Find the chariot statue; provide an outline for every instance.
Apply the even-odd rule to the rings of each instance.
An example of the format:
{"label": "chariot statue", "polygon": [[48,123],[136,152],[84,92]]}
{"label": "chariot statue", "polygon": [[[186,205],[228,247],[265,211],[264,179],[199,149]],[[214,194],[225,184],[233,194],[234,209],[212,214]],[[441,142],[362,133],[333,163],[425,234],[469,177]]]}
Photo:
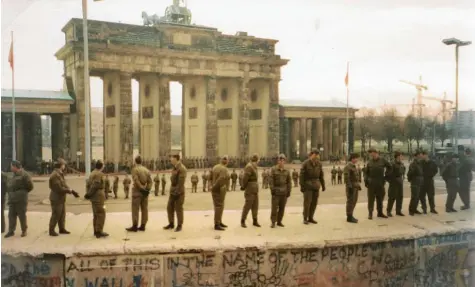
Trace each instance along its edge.
{"label": "chariot statue", "polygon": [[173,0],[173,4],[167,7],[165,11],[165,17],[160,17],[156,14],[149,16],[146,12],[142,12],[142,16],[143,22],[145,26],[149,26],[156,25],[160,23],[174,23],[186,25],[191,25],[192,16],[191,12],[187,7],[185,0]]}

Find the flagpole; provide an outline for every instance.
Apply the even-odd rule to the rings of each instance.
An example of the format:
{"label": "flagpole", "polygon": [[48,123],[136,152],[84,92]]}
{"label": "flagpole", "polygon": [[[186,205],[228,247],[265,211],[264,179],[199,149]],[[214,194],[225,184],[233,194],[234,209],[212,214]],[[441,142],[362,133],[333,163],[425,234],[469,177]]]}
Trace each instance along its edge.
{"label": "flagpole", "polygon": [[[346,86],[347,93],[346,102],[346,152],[347,160],[349,157],[350,150],[349,145],[349,79]],[[347,62],[347,77],[349,77],[349,62]]]}
{"label": "flagpole", "polygon": [[13,35],[13,31],[11,31],[11,53],[12,59],[11,57],[12,78],[12,146],[13,144],[12,151],[12,160],[16,160],[16,120],[15,101],[15,87],[14,82],[15,84],[14,77],[14,61],[13,46],[13,42],[14,38]]}

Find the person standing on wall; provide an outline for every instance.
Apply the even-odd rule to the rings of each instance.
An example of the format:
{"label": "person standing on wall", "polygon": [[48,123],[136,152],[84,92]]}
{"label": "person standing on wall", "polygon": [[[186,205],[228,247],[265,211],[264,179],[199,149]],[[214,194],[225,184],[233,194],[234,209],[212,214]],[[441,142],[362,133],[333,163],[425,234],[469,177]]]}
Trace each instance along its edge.
{"label": "person standing on wall", "polygon": [[461,210],[465,210],[470,208],[470,187],[473,175],[472,176],[472,171],[475,171],[475,165],[474,160],[472,157],[472,150],[468,148],[465,150],[465,154],[460,161],[461,165],[459,170],[460,188],[459,193],[462,201],[464,205],[461,208]]}
{"label": "person standing on wall", "polygon": [[423,181],[420,192],[420,201],[422,209],[424,214],[427,214],[427,208],[426,195],[429,203],[430,212],[434,214],[438,214],[435,208],[435,193],[434,178],[436,174],[437,176],[438,171],[438,167],[436,163],[428,157],[428,153],[426,151],[422,151],[422,157],[421,164],[423,172]]}
{"label": "person standing on wall", "polygon": [[282,221],[284,216],[287,198],[290,197],[292,186],[292,181],[290,171],[285,168],[285,164],[286,158],[284,154],[279,154],[278,159],[277,165],[273,167],[270,171],[268,179],[269,185],[271,192],[272,197],[271,206],[271,228],[275,228],[276,223],[277,221],[277,226],[284,227]]}
{"label": "person standing on wall", "polygon": [[395,160],[392,164],[392,172],[389,178],[388,198],[387,209],[387,216],[392,217],[392,210],[395,202],[396,208],[395,206],[396,215],[401,216],[405,216],[402,212],[403,196],[403,184],[405,169],[404,165],[402,161],[402,153],[397,151],[394,155]]}
{"label": "person standing on wall", "polygon": [[170,178],[171,184],[169,195],[169,198],[167,206],[167,211],[169,224],[163,228],[166,230],[169,230],[175,227],[174,222],[175,212],[177,216],[177,226],[174,232],[181,232],[184,219],[184,213],[183,206],[185,198],[185,183],[187,174],[187,170],[180,160],[180,156],[177,154],[175,154],[170,157],[171,163],[173,167]]}
{"label": "person standing on wall", "polygon": [[300,189],[304,196],[303,209],[303,223],[307,225],[310,223],[317,224],[318,222],[314,220],[314,214],[315,214],[318,202],[320,187],[324,193],[325,189],[325,185],[324,174],[321,162],[319,160],[319,151],[313,148],[308,159],[304,161],[301,167],[300,176]]}
{"label": "person standing on wall", "polygon": [[[145,228],[148,221],[148,200],[149,196],[153,183],[150,171],[142,165],[142,159],[139,155],[135,159],[135,165],[132,169],[132,180],[133,184],[132,193],[132,226],[125,229],[130,232],[145,231]],[[138,226],[139,218],[139,213],[141,210],[141,223],[140,227]]]}
{"label": "person standing on wall", "polygon": [[373,147],[367,151],[370,153],[371,157],[366,166],[365,179],[365,185],[368,190],[368,219],[373,220],[374,201],[376,200],[377,208],[377,216],[381,218],[388,218],[383,212],[383,205],[385,194],[385,182],[390,176],[392,167],[388,161],[382,157],[381,158],[379,154]]}
{"label": "person standing on wall", "polygon": [[104,232],[103,231],[106,217],[105,204],[106,195],[105,184],[105,175],[103,172],[104,165],[102,161],[98,160],[95,164],[95,169],[91,173],[87,181],[86,192],[84,198],[90,200],[91,202],[93,214],[93,219],[94,235],[97,238],[102,238],[110,235]]}
{"label": "person standing on wall", "polygon": [[352,223],[358,223],[358,221],[353,215],[354,209],[358,200],[358,194],[361,189],[359,178],[359,173],[356,164],[358,160],[359,156],[357,153],[352,153],[349,158],[349,161],[343,171],[345,186],[346,184],[346,195],[347,199],[346,204],[346,208],[347,222]]}
{"label": "person standing on wall", "polygon": [[449,161],[443,169],[442,173],[442,177],[446,184],[447,193],[446,203],[445,208],[446,206],[446,212],[449,213],[458,212],[454,208],[454,203],[456,199],[457,195],[459,191],[459,177],[456,159],[457,156],[454,153],[449,156]]}
{"label": "person standing on wall", "polygon": [[211,192],[213,201],[214,211],[214,229],[218,231],[224,231],[227,225],[223,224],[222,219],[224,208],[225,197],[227,192],[227,186],[226,186],[228,175],[228,171],[227,167],[228,163],[228,156],[224,155],[221,159],[221,162],[213,167],[212,172],[209,173],[209,183],[208,183],[211,188]]}
{"label": "person standing on wall", "polygon": [[258,172],[258,168],[259,156],[255,153],[251,158],[250,162],[246,166],[244,170],[243,185],[240,189],[244,191],[245,201],[242,212],[241,219],[241,227],[246,228],[247,226],[245,222],[248,214],[250,210],[252,210],[253,226],[258,227],[262,227],[258,222],[259,195]]}
{"label": "person standing on wall", "polygon": [[422,151],[419,150],[414,153],[414,159],[411,163],[407,174],[407,178],[410,183],[411,193],[411,197],[409,205],[409,213],[412,217],[416,214],[423,214],[417,210],[418,203],[420,199],[420,190],[422,186],[424,178],[423,175],[422,163],[423,159]]}

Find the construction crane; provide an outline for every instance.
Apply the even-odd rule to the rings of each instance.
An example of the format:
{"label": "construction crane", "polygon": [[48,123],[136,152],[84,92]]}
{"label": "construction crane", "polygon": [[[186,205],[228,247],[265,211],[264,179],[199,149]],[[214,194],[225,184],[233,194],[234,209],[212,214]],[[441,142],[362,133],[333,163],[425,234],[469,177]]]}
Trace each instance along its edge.
{"label": "construction crane", "polygon": [[[419,84],[414,83],[409,81],[404,80],[400,80],[400,82],[416,87],[417,93],[417,105],[419,109],[418,110],[419,117],[422,117],[422,110],[423,102],[422,104],[423,92],[424,90],[428,90],[428,88],[427,86],[422,84],[422,76],[420,76],[419,79]],[[414,100],[413,103],[414,105]]]}
{"label": "construction crane", "polygon": [[447,104],[453,105],[453,101],[449,100],[446,99],[446,92],[444,92],[444,95],[442,99],[433,97],[423,96],[421,97],[424,99],[436,101],[440,102],[442,106],[442,111],[441,111],[443,119],[443,123],[447,122],[446,121],[446,117],[448,109]]}
{"label": "construction crane", "polygon": [[[382,105],[382,108],[385,109],[389,108],[404,107],[411,107],[411,113],[414,114],[415,114],[415,107],[418,106],[415,102],[415,101],[414,97],[412,100],[412,104],[393,104],[395,105],[390,104],[386,104]],[[421,108],[426,105],[422,104],[420,106]]]}

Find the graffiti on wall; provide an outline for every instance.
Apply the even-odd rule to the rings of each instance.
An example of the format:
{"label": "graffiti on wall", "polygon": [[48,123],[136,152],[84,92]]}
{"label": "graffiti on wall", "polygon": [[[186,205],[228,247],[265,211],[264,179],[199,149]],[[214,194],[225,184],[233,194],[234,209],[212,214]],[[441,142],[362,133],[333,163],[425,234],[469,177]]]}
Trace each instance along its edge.
{"label": "graffiti on wall", "polygon": [[2,286],[13,286],[17,287],[24,286],[41,287],[45,286],[50,287],[58,287],[63,286],[64,269],[63,271],[64,256],[56,256],[40,258],[20,257],[13,257],[2,254],[1,271],[1,278]]}

